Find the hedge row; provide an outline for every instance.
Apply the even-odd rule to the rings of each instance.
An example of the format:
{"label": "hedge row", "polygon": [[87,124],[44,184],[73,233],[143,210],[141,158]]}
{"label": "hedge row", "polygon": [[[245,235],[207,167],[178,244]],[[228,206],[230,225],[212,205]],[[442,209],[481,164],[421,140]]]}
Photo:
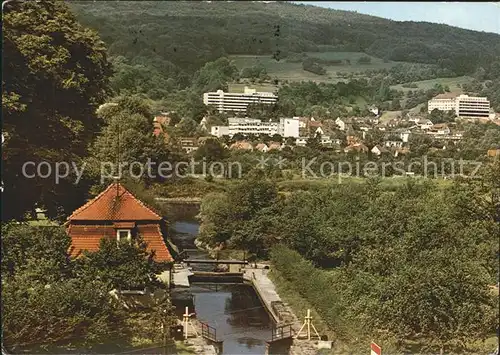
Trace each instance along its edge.
{"label": "hedge row", "polygon": [[297,292],[311,304],[329,328],[336,331],[338,335],[345,334],[345,323],[342,318],[343,309],[337,291],[338,287],[334,275],[325,271],[316,268],[308,261],[303,258],[296,252],[283,245],[277,245],[272,248],[270,256],[272,264],[281,277],[290,283]]}

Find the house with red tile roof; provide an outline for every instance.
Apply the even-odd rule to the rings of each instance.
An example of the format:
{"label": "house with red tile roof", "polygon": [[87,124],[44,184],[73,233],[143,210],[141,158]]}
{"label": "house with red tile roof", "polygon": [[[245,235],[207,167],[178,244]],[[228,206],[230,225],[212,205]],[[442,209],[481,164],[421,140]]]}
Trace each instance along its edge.
{"label": "house with red tile roof", "polygon": [[270,149],[269,148],[265,143],[259,143],[255,146],[255,150],[257,150],[261,152],[266,152]]}
{"label": "house with red tile roof", "polygon": [[174,260],[166,242],[166,221],[158,214],[138,199],[119,182],[114,182],[94,198],[73,212],[66,223],[67,232],[71,238],[71,245],[69,251],[70,256],[75,258],[80,256],[84,250],[98,251],[101,238],[110,238],[118,241],[125,240],[131,241],[136,237],[140,235],[147,244],[147,251],[155,251],[154,261],[171,264]]}
{"label": "house with red tile roof", "polygon": [[229,149],[234,150],[253,150],[253,147],[251,143],[246,141],[235,141],[229,148]]}

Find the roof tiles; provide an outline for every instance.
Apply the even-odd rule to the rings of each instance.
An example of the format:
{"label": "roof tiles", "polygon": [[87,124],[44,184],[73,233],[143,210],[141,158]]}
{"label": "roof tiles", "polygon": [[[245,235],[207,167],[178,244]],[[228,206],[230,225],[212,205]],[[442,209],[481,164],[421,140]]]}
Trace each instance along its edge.
{"label": "roof tiles", "polygon": [[78,221],[128,221],[151,220],[160,220],[163,218],[153,211],[134,196],[119,183],[117,182],[111,184],[100,194],[75,211],[68,219]]}

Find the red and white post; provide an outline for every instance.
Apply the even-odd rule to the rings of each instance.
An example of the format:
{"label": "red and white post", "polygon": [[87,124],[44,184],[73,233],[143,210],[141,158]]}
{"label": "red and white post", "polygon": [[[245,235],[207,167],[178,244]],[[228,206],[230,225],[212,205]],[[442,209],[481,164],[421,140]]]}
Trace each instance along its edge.
{"label": "red and white post", "polygon": [[372,341],[370,345],[371,349],[371,355],[381,355],[381,347],[375,343],[373,342]]}

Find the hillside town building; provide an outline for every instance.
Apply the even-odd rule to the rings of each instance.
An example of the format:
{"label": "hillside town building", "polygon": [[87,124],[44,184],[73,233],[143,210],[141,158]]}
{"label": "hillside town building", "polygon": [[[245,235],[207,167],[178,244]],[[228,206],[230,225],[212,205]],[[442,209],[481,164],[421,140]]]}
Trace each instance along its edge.
{"label": "hillside town building", "polygon": [[259,119],[247,118],[228,118],[228,126],[212,126],[211,130],[211,134],[217,137],[221,137],[225,135],[231,137],[237,134],[249,135],[247,134],[260,135],[262,134],[271,136],[277,134],[283,137],[292,137],[294,138],[299,137],[299,118],[281,118],[279,122],[267,121],[263,121]]}
{"label": "hillside town building", "polygon": [[431,113],[435,109],[442,111],[454,111],[456,115],[460,117],[477,118],[483,117],[487,118],[490,117],[490,103],[486,97],[471,97],[467,95],[462,95],[456,96],[452,94],[441,94],[428,101],[428,113]]}
{"label": "hillside town building", "polygon": [[271,92],[257,92],[256,90],[245,87],[243,93],[227,92],[220,90],[213,92],[203,93],[203,101],[205,105],[213,105],[220,113],[225,112],[245,112],[250,104],[265,104],[272,105],[277,102],[277,95]]}

